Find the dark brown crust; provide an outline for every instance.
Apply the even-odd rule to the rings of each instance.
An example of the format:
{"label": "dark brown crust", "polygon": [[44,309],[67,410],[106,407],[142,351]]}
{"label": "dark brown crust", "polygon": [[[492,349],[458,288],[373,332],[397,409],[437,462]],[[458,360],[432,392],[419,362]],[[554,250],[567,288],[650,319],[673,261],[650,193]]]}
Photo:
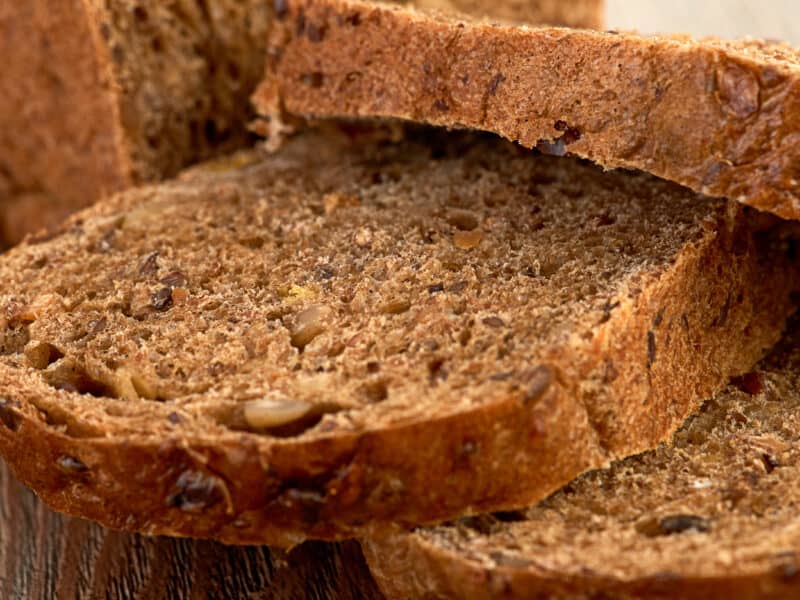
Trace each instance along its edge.
{"label": "dark brown crust", "polygon": [[0,460],[0,505],[3,517],[0,521],[0,598],[26,600],[83,599],[170,600],[230,599],[273,600],[382,600],[356,542],[333,544],[315,542],[301,545],[290,552],[255,546],[226,546],[213,541],[152,537],[111,531],[93,523],[54,513],[11,476]]}
{"label": "dark brown crust", "polygon": [[[275,23],[270,38],[275,58],[254,100],[260,113],[268,116],[283,108],[292,113],[309,116],[393,117],[458,128],[465,127],[491,131],[522,144],[558,154],[569,153],[590,159],[606,167],[638,168],[707,194],[732,198],[786,218],[800,218],[798,132],[800,128],[800,80],[795,53],[787,47],[758,43],[733,43],[561,29],[531,29],[433,17],[413,10],[348,0],[292,0],[289,14]],[[312,39],[298,23],[326,32],[320,39]]]}
{"label": "dark brown crust", "polygon": [[630,581],[598,577],[588,574],[576,578],[553,572],[535,572],[504,567],[482,568],[474,562],[457,560],[433,546],[422,543],[412,535],[400,534],[392,537],[362,541],[362,548],[376,582],[387,598],[421,599],[434,600],[452,598],[468,598],[472,600],[490,600],[499,596],[511,600],[527,600],[565,597],[575,599],[605,598],[623,600],[669,598],[724,600],[732,598],[747,600],[766,599],[777,600],[796,596],[800,590],[800,579],[783,575],[779,572],[742,574],[739,564],[732,564],[726,572],[710,577],[683,577],[676,575]]}
{"label": "dark brown crust", "polygon": [[[112,528],[149,533],[213,538],[230,543],[265,543],[290,547],[306,537],[328,539],[362,534],[393,522],[408,526],[460,514],[470,500],[475,510],[519,505],[534,494],[538,498],[581,471],[606,462],[593,443],[593,433],[578,407],[554,385],[539,400],[525,406],[515,399],[452,417],[304,443],[258,442],[258,436],[244,434],[236,444],[222,444],[216,440],[127,440],[72,437],[47,424],[39,412],[6,393],[0,430],[0,450],[17,477],[56,510],[94,520]],[[522,452],[527,458],[517,463],[513,478],[498,478],[494,463],[507,463]],[[195,481],[201,489],[187,501],[179,497]],[[76,459],[87,468],[65,469],[64,456]],[[17,374],[1,369],[4,390]],[[480,448],[480,459],[473,459],[464,445]],[[521,476],[530,481],[532,490],[515,485]],[[414,440],[415,453],[398,452]],[[497,428],[510,432],[508,436],[496,436]],[[433,481],[448,482],[438,486],[429,485]]]}

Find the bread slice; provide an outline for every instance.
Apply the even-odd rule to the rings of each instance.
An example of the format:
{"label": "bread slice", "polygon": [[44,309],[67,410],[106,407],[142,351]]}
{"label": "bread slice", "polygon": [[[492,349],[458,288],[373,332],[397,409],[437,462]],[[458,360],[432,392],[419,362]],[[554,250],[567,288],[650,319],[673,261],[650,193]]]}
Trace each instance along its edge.
{"label": "bread slice", "polygon": [[453,524],[363,544],[373,572],[389,598],[553,598],[791,598],[800,594],[800,522],[797,493],[800,483],[800,322],[796,322],[779,347],[755,371],[739,379],[713,399],[677,433],[671,444],[580,478],[546,500],[525,511],[463,519]]}
{"label": "bread slice", "polygon": [[[269,0],[187,0],[179,2],[156,0],[27,0],[23,2],[4,2],[0,9],[0,54],[5,58],[0,79],[0,171],[8,171],[19,194],[39,194],[53,199],[41,210],[43,221],[20,222],[20,208],[0,206],[0,219],[27,226],[14,232],[12,243],[24,235],[108,194],[135,184],[171,176],[191,162],[244,144],[249,137],[246,126],[252,115],[248,98],[263,75],[267,24],[274,10],[280,12],[282,3]],[[527,21],[598,26],[602,16],[602,0],[539,0],[531,3],[518,0],[452,0],[454,8]]]}
{"label": "bread slice", "polygon": [[641,169],[706,194],[734,199],[787,218],[800,219],[799,171],[800,152],[800,70],[798,53],[787,45],[754,40],[730,41],[673,36],[649,37],[628,33],[506,26],[433,16],[407,8],[348,0],[289,0],[286,17],[272,21],[267,77],[253,99],[260,114],[277,118],[282,110],[305,116],[395,117],[451,127],[488,130],[545,152],[585,157],[607,168],[622,167]]}
{"label": "bread slice", "polygon": [[744,372],[779,339],[800,269],[785,231],[793,227],[641,174],[607,173],[572,160],[541,157],[497,139],[445,138],[439,144],[371,142],[347,136],[303,135],[270,159],[239,155],[199,168],[173,183],[133,190],[74,218],[58,233],[32,238],[0,258],[0,387],[3,391],[0,450],[19,478],[56,509],[129,530],[288,546],[308,537],[327,539],[378,532],[394,523],[407,527],[476,512],[526,506],[585,471],[664,441],[729,375]]}

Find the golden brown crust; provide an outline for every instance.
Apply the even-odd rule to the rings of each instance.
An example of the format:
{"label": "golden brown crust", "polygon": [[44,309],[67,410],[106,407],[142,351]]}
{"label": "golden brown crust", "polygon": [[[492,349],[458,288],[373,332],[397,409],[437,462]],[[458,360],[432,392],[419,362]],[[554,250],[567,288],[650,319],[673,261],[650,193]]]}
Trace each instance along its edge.
{"label": "golden brown crust", "polygon": [[[538,500],[579,473],[663,441],[709,393],[756,360],[779,336],[798,277],[780,228],[769,218],[761,231],[749,209],[697,197],[686,190],[641,174],[608,174],[570,160],[538,157],[497,140],[449,137],[442,149],[423,144],[343,143],[309,132],[267,160],[244,155],[198,168],[174,183],[126,192],[70,220],[60,232],[32,238],[3,256],[0,267],[6,285],[0,293],[0,451],[22,481],[58,510],[94,519],[117,529],[218,538],[228,542],[291,545],[306,537],[337,538],[432,522],[471,512],[512,508]],[[277,400],[293,409],[304,405],[318,418],[290,431],[262,427]]]}
{"label": "golden brown crust", "polygon": [[788,218],[800,218],[800,199],[797,194],[798,133],[800,126],[800,73],[797,53],[788,46],[755,41],[731,42],[674,37],[649,37],[625,33],[507,26],[433,16],[409,9],[349,0],[294,0],[284,18],[274,20],[270,35],[271,59],[266,78],[254,98],[259,113],[269,117],[282,111],[307,116],[393,117],[453,127],[488,130],[542,151],[586,157],[608,168],[623,167],[641,169],[711,195],[734,199]]}

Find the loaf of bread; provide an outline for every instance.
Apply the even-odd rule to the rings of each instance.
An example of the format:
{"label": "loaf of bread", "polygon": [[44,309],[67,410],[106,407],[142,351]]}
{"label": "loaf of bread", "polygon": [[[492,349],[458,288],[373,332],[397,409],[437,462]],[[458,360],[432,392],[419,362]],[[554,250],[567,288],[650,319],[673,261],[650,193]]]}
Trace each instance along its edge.
{"label": "loaf of bread", "polygon": [[343,135],[308,133],[266,160],[245,152],[195,169],[174,182],[131,190],[74,217],[59,230],[36,236],[0,257],[0,452],[19,478],[56,509],[135,531],[290,545],[308,537],[327,539],[380,532],[395,523],[405,527],[530,504],[587,470],[661,443],[730,375],[747,370],[777,340],[792,306],[800,269],[785,233],[794,226],[739,206],[697,196],[684,188],[642,174],[608,173],[573,160],[539,156],[493,137],[445,136],[436,143],[430,131],[400,144],[362,139],[357,129]]}
{"label": "loaf of bread", "polygon": [[[189,0],[178,2],[155,0],[27,0],[23,2],[4,2],[0,8],[0,54],[5,59],[0,80],[0,171],[7,172],[18,194],[33,194],[46,201],[35,211],[24,203],[0,203],[0,229],[6,230],[9,244],[20,240],[26,233],[59,220],[76,209],[130,185],[171,176],[188,164],[243,144],[249,139],[246,127],[252,115],[248,98],[263,75],[267,22],[283,3],[269,0]],[[531,22],[599,26],[602,15],[602,0],[497,0],[449,0],[440,6]]]}
{"label": "loaf of bread", "polygon": [[559,598],[610,598],[782,599],[800,596],[800,518],[796,502],[800,479],[800,324],[797,320],[779,347],[756,370],[740,378],[713,399],[678,432],[671,444],[580,478],[546,500],[527,510],[461,519],[447,526],[421,530],[412,534],[363,543],[373,572],[389,598],[506,598],[510,599]]}
{"label": "loaf of bread", "polygon": [[219,0],[176,2],[153,0],[30,0],[23,2],[4,2],[0,8],[0,53],[4,58],[4,72],[0,80],[0,161],[21,192],[44,192],[56,199],[48,210],[62,215],[133,183],[171,176],[188,163],[203,158],[220,148],[244,143],[249,115],[247,99],[263,70],[263,49],[269,5],[262,0]]}
{"label": "loaf of bread", "polygon": [[278,120],[282,110],[305,116],[395,117],[450,127],[488,130],[547,153],[578,155],[608,168],[621,167],[641,169],[706,194],[727,197],[788,218],[800,218],[798,167],[800,160],[800,70],[797,51],[784,44],[753,40],[735,42],[674,36],[644,36],[628,33],[509,26],[431,15],[409,8],[347,0],[288,0],[282,18],[272,20],[268,72],[254,100],[260,114]]}

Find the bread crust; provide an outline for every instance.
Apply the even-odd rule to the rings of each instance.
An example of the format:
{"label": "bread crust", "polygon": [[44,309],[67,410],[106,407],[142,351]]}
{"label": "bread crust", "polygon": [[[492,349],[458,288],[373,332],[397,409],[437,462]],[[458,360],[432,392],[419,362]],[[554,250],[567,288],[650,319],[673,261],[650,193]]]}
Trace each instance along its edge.
{"label": "bread crust", "polygon": [[[386,143],[349,150],[322,138],[299,138],[301,166],[294,168],[291,147],[255,166],[232,159],[232,171],[211,165],[175,183],[129,191],[76,216],[61,229],[10,250],[0,266],[15,283],[4,290],[0,336],[0,390],[0,452],[17,476],[55,509],[98,521],[110,527],[148,533],[216,538],[231,543],[266,543],[288,547],[306,538],[335,539],[434,522],[464,514],[523,506],[545,496],[580,473],[663,442],[706,397],[753,362],[778,339],[785,317],[793,310],[791,291],[797,287],[797,268],[771,218],[762,232],[748,209],[707,200],[710,209],[699,223],[676,220],[674,234],[688,227],[693,237],[667,258],[648,258],[616,293],[619,297],[584,334],[576,330],[526,360],[515,392],[499,392],[465,405],[443,402],[424,413],[382,422],[379,404],[355,427],[284,437],[226,426],[227,421],[182,421],[180,402],[162,398],[142,379],[132,382],[129,372],[117,372],[118,382],[96,381],[79,395],[80,381],[46,378],[74,374],[86,344],[60,332],[70,330],[58,297],[58,276],[68,283],[66,268],[99,272],[99,283],[143,279],[155,262],[146,258],[155,229],[164,237],[163,256],[177,256],[204,231],[231,232],[219,249],[232,253],[237,227],[224,225],[267,199],[305,212],[290,221],[295,228],[317,223],[322,191],[340,201],[325,172],[347,183],[365,155],[381,202],[410,202],[395,178],[441,189],[440,203],[451,201],[449,181],[473,170],[479,181],[495,181],[493,170],[515,163],[524,172],[548,158],[516,154],[511,145],[471,141],[478,164],[469,162],[470,151],[459,148],[458,158],[432,162],[419,148],[398,146],[396,161],[378,159]],[[553,160],[552,169],[567,169],[568,182],[543,184],[531,193],[551,193],[569,183],[568,194],[592,194],[591,184],[636,193],[688,194],[683,189],[639,175],[602,175],[587,167]],[[176,306],[167,312],[114,308],[114,294],[103,288],[93,296],[111,301],[105,325],[135,334],[143,323],[166,333],[201,316]],[[515,187],[488,187],[491,202],[504,192],[516,203],[528,184],[526,179]],[[152,210],[156,215],[145,238],[132,228]],[[31,321],[29,342],[20,350],[19,321]],[[213,414],[246,399],[231,391]],[[96,326],[90,308],[79,324],[82,331]],[[78,285],[77,307],[93,302]],[[272,384],[255,372],[251,376],[267,391]],[[247,261],[271,260],[254,249]],[[288,378],[290,367],[277,365],[277,374]],[[243,300],[237,295],[224,299],[231,306]],[[650,244],[656,234],[642,226]],[[586,190],[576,173],[586,172]],[[439,288],[423,291],[425,301]],[[411,178],[421,168],[428,175]],[[150,289],[142,282],[130,289]]]}
{"label": "bread crust", "polygon": [[374,579],[386,598],[441,600],[455,597],[473,600],[489,600],[500,595],[511,600],[550,598],[564,598],[583,600],[599,597],[622,600],[674,598],[722,600],[733,597],[745,600],[767,599],[776,600],[794,596],[800,589],[800,582],[778,570],[767,570],[763,572],[742,572],[741,565],[734,564],[726,571],[706,577],[694,577],[671,573],[632,581],[624,581],[587,574],[583,576],[503,567],[483,567],[476,563],[463,560],[433,545],[427,544],[409,534],[397,534],[388,538],[362,540],[361,545]]}
{"label": "bread crust", "polygon": [[679,183],[705,194],[730,198],[790,219],[800,218],[796,171],[800,109],[800,75],[797,52],[789,46],[761,41],[728,42],[714,39],[694,40],[684,36],[647,37],[631,33],[516,27],[426,14],[412,9],[370,4],[354,0],[294,0],[282,19],[273,19],[267,75],[253,99],[260,114],[279,119],[281,110],[306,117],[390,117],[450,127],[487,130],[544,152],[585,157],[607,168],[637,168]]}
{"label": "bread crust", "polygon": [[603,26],[605,4],[604,0],[508,0],[486,4],[479,0],[415,0],[414,6],[425,10],[455,11],[478,17],[486,17],[520,23],[599,29]]}
{"label": "bread crust", "polygon": [[[0,84],[0,161],[7,177],[19,193],[30,191],[60,191],[67,205],[82,206],[110,191],[115,191],[132,183],[130,173],[120,161],[119,135],[114,100],[117,91],[104,55],[98,53],[95,41],[98,34],[89,18],[84,0],[66,0],[56,3],[41,1],[4,4],[0,9],[0,53],[7,59]],[[24,232],[19,232],[12,241],[20,240]]]}
{"label": "bread crust", "polygon": [[[96,521],[108,527],[152,534],[212,538],[235,544],[265,543],[291,547],[306,538],[333,539],[382,530],[393,523],[408,526],[464,511],[464,499],[486,494],[485,507],[514,503],[514,496],[528,497],[529,491],[516,492],[511,481],[492,482],[492,461],[505,461],[523,450],[552,463],[548,473],[540,473],[531,460],[520,472],[549,488],[566,473],[580,472],[604,460],[583,438],[591,438],[591,432],[577,424],[564,406],[562,424],[540,434],[538,418],[513,398],[472,414],[302,444],[261,443],[251,435],[224,445],[215,440],[81,440],[55,431],[16,403],[13,393],[4,406],[4,421],[14,421],[14,430],[2,429],[0,449],[16,476],[56,510]],[[484,448],[482,460],[464,466],[470,476],[457,476],[453,466],[465,438]],[[171,499],[195,482],[201,489],[190,510]],[[76,458],[87,467],[76,473],[63,472],[64,457]],[[499,441],[494,433],[498,425],[509,429],[518,445]],[[424,450],[410,456],[403,450],[411,439],[425,441]],[[556,453],[553,449],[575,442],[586,447],[582,452]],[[401,494],[386,488],[394,479],[407,485]],[[553,390],[542,399],[542,409],[557,403]],[[447,479],[447,493],[429,483]],[[16,375],[4,372],[4,386]],[[473,489],[475,482],[485,482],[480,490]],[[406,459],[398,465],[397,454]]]}

